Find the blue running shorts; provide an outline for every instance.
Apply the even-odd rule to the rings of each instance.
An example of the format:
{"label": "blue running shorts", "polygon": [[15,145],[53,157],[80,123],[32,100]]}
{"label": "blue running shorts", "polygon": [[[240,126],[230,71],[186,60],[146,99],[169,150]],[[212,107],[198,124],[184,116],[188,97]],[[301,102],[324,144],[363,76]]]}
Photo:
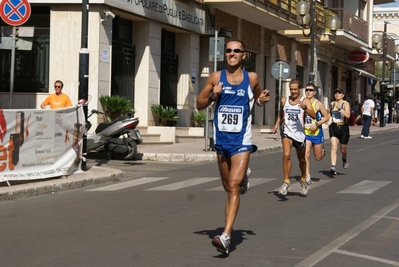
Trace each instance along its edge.
{"label": "blue running shorts", "polygon": [[250,153],[252,149],[252,145],[238,145],[240,146],[234,145],[218,145],[216,144],[214,149],[224,157],[229,158],[239,153],[244,152],[250,151]]}
{"label": "blue running shorts", "polygon": [[313,144],[322,144],[324,142],[324,138],[323,134],[320,135],[320,134],[316,136],[306,135],[306,141],[310,141]]}

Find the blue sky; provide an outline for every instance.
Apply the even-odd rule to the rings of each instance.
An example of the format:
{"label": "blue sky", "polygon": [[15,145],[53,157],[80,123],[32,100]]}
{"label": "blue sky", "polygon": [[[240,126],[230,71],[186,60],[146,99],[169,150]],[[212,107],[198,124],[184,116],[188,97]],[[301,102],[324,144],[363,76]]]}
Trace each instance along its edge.
{"label": "blue sky", "polygon": [[398,0],[395,1],[397,2],[393,3],[384,4],[376,5],[376,6],[385,8],[388,7],[399,7],[399,3]]}

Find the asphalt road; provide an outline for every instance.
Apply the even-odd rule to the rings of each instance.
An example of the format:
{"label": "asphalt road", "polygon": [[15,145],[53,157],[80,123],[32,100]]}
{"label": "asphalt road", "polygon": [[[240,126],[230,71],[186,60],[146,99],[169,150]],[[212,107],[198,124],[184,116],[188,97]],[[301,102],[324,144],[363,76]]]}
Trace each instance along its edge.
{"label": "asphalt road", "polygon": [[[329,154],[320,162],[312,161],[312,176],[314,181],[307,197],[300,196],[297,181],[299,174],[297,161],[294,156],[291,175],[292,189],[285,199],[275,194],[282,183],[281,152],[252,156],[250,164],[252,171],[250,190],[242,199],[232,235],[231,253],[227,258],[219,254],[211,244],[211,238],[222,231],[224,223],[224,209],[226,194],[221,188],[216,163],[173,163],[90,160],[89,165],[103,165],[124,170],[124,178],[119,182],[92,185],[88,187],[54,194],[0,203],[1,226],[0,266],[215,266],[372,266],[399,266],[399,187],[398,174],[399,142],[398,133],[393,131],[373,135],[372,140],[351,139],[349,145],[349,169],[345,170],[339,164],[337,177],[329,177]],[[328,140],[326,146],[328,152],[330,148]]]}

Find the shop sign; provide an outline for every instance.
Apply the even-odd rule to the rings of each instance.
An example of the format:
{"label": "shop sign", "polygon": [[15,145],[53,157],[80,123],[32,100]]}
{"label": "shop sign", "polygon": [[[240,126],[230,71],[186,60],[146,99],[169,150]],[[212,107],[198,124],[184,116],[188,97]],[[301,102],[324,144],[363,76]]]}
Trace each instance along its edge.
{"label": "shop sign", "polygon": [[358,63],[366,63],[369,58],[369,53],[364,51],[354,50],[355,51],[350,51],[348,54],[348,59],[353,62]]}

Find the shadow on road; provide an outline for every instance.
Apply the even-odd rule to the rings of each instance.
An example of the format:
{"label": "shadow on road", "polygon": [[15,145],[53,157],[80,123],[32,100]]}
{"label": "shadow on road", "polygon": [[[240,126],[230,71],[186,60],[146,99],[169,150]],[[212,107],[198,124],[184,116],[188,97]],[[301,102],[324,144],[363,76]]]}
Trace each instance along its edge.
{"label": "shadow on road", "polygon": [[[229,249],[230,253],[234,251],[235,250],[237,245],[241,244],[246,238],[247,235],[257,235],[251,230],[234,230],[233,228],[231,235],[231,242],[230,247]],[[210,239],[210,246],[211,244],[211,240],[212,240],[214,236],[219,235],[223,232],[224,228],[220,227],[214,230],[201,230],[193,233],[196,234],[207,235]],[[225,258],[229,255],[224,254],[220,254],[220,255],[214,257],[221,258]]]}

